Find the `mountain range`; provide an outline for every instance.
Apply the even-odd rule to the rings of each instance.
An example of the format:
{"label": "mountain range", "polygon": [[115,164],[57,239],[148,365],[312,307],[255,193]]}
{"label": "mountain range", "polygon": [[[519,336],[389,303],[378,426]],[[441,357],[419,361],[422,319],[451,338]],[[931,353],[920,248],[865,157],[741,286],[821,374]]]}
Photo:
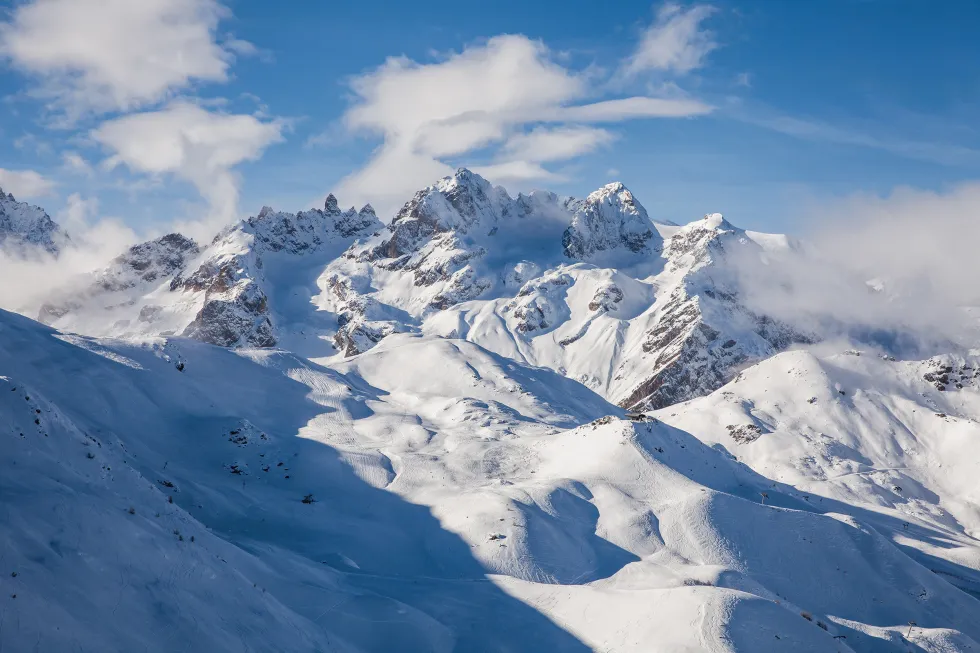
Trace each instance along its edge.
{"label": "mountain range", "polygon": [[[804,245],[787,236],[742,230],[715,212],[685,225],[657,222],[622,183],[611,183],[580,199],[540,191],[514,196],[464,168],[414,194],[390,220],[382,221],[370,206],[342,210],[332,194],[321,209],[289,213],[267,208],[200,243],[175,232],[134,246],[93,272],[72,279],[27,316],[0,311],[0,411],[5,417],[0,496],[6,523],[0,531],[0,646],[11,650],[554,651],[868,651],[881,653],[980,651],[980,458],[980,354],[960,346],[928,358],[888,354],[869,341],[841,343],[821,332],[820,321],[786,320],[747,300],[738,264],[807,256]],[[37,247],[53,258],[74,243],[43,210],[0,196],[0,241],[9,257]]]}

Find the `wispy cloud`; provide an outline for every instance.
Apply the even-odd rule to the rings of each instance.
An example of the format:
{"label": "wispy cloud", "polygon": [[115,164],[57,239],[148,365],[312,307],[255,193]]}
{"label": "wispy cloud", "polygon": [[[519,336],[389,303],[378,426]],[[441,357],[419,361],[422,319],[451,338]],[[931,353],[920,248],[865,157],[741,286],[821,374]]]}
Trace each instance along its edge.
{"label": "wispy cloud", "polygon": [[921,141],[907,138],[899,134],[881,135],[872,134],[855,128],[844,127],[818,120],[782,115],[766,109],[748,111],[740,108],[722,113],[738,120],[790,136],[806,140],[856,146],[880,150],[905,158],[950,166],[972,165],[980,164],[980,150],[956,144],[944,142]]}
{"label": "wispy cloud", "polygon": [[646,28],[638,45],[632,55],[624,64],[624,73],[629,76],[652,70],[685,74],[702,67],[708,54],[718,47],[713,33],[703,27],[703,22],[717,11],[710,5],[696,5],[685,8],[678,4],[666,3],[658,9],[653,23]]}
{"label": "wispy cloud", "polygon": [[0,168],[0,186],[8,193],[12,194],[21,199],[33,199],[51,194],[56,185],[54,181],[33,170],[10,170]]}

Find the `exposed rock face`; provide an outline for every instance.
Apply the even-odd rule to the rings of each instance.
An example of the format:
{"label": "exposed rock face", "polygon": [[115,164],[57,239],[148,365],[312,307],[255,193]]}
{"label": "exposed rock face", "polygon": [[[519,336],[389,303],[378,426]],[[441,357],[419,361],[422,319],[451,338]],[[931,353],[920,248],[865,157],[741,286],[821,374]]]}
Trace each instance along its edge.
{"label": "exposed rock face", "polygon": [[[412,292],[394,300],[396,308],[420,319],[473,300],[482,300],[517,289],[549,268],[569,262],[569,258],[587,260],[599,253],[621,251],[629,254],[650,253],[659,248],[660,239],[642,206],[622,184],[611,184],[581,200],[539,191],[513,198],[472,171],[463,169],[418,192],[399,211],[383,235],[344,253],[348,263],[332,266],[331,273],[341,276],[375,276],[389,278],[411,274]],[[528,298],[507,308],[523,333],[544,330],[554,305],[548,298]],[[342,326],[343,331],[357,328],[361,323],[355,319]],[[403,330],[389,320],[387,328],[376,332]]]}
{"label": "exposed rock face", "polygon": [[737,289],[731,281],[718,274],[719,264],[738,248],[760,249],[758,245],[717,213],[682,228],[668,240],[663,249],[667,274],[679,275],[680,280],[670,291],[641,345],[642,356],[649,361],[650,367],[641,380],[617,403],[631,409],[655,409],[709,393],[731,380],[740,368],[769,356],[796,342],[810,342],[812,337],[766,316],[756,315],[739,303]]}
{"label": "exposed rock face", "polygon": [[133,246],[123,254],[112,261],[110,265],[99,274],[96,283],[104,289],[110,291],[131,288],[140,283],[151,283],[163,278],[169,278],[184,267],[189,259],[197,255],[200,250],[194,241],[180,234],[172,233],[160,238]]}
{"label": "exposed rock face", "polygon": [[622,247],[631,252],[640,252],[646,249],[658,249],[660,242],[646,211],[623,184],[617,182],[608,185],[590,194],[575,212],[571,222],[562,237],[563,250],[566,256],[573,259],[589,259],[597,253]]}
{"label": "exposed rock face", "polygon": [[366,235],[383,227],[370,204],[366,205],[359,211],[352,207],[346,211],[340,211],[336,198],[332,194],[327,197],[324,210],[315,209],[299,212],[295,214],[275,211],[269,207],[264,207],[257,216],[249,218],[242,226],[243,230],[253,235],[257,248],[274,252],[285,251],[297,254],[315,250],[327,243]]}
{"label": "exposed rock face", "polygon": [[93,332],[92,324],[110,325],[104,335],[179,334],[222,346],[271,347],[277,342],[273,309],[270,305],[264,269],[265,256],[304,256],[319,252],[331,257],[355,240],[380,230],[383,226],[369,205],[359,210],[339,211],[335,197],[329,196],[323,210],[316,209],[295,214],[274,211],[266,206],[259,214],[222,231],[210,244],[202,248],[178,233],[134,246],[92,277],[80,281],[79,288],[69,296],[43,306],[38,319],[58,327]]}
{"label": "exposed rock face", "polygon": [[0,188],[0,246],[16,253],[26,253],[27,248],[38,247],[50,254],[56,254],[71,241],[67,233],[57,225],[41,207],[17,201],[12,194],[6,194]]}
{"label": "exposed rock face", "polygon": [[528,282],[521,288],[516,298],[504,306],[504,312],[510,312],[514,330],[523,334],[546,331],[567,319],[568,311],[565,295],[573,280],[568,274],[552,273]]}

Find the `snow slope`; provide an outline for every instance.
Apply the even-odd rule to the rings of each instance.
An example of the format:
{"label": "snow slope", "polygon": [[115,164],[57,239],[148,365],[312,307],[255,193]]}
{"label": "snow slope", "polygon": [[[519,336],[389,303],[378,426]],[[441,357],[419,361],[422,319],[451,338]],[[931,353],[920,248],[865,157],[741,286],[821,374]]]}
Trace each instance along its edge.
{"label": "snow slope", "polygon": [[[914,546],[887,538],[864,505],[807,500],[808,492],[760,474],[725,451],[661,421],[635,422],[590,390],[547,369],[525,366],[466,341],[395,333],[364,354],[325,367],[279,349],[226,349],[182,338],[123,343],[60,334],[20,316],[0,312],[0,409],[4,416],[0,484],[5,528],[0,529],[0,642],[8,650],[683,651],[969,651],[980,641],[980,603],[916,560]],[[936,544],[935,530],[911,529],[906,537]],[[907,641],[909,619],[919,625]]]}

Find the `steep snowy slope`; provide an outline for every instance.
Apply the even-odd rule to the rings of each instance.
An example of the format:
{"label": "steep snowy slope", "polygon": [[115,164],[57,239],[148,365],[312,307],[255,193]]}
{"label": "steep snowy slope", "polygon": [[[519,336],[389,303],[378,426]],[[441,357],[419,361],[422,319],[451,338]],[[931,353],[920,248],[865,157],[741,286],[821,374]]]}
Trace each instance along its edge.
{"label": "steep snowy slope", "polygon": [[[308,302],[314,284],[304,270],[311,265],[320,270],[356,239],[370,234],[382,227],[370,206],[341,212],[333,195],[329,196],[323,209],[290,214],[264,208],[259,214],[221,232],[205,248],[176,233],[133,247],[104,269],[82,280],[40,308],[39,320],[60,328],[92,335],[123,337],[180,334],[223,346],[273,346],[283,337],[304,329],[305,321],[316,310]],[[306,310],[297,311],[290,295],[306,291]],[[293,269],[286,276],[277,272],[284,264]],[[282,307],[270,301],[270,295],[282,300]]]}
{"label": "steep snowy slope", "polygon": [[12,194],[5,194],[0,188],[0,246],[10,253],[21,254],[28,248],[38,247],[50,254],[55,254],[70,241],[68,234],[55,223],[41,207],[17,201]]}
{"label": "steep snowy slope", "polygon": [[[129,344],[62,335],[21,317],[0,312],[0,406],[4,419],[0,497],[8,527],[0,529],[0,644],[10,650],[650,651],[970,651],[980,639],[980,603],[906,555],[915,548],[882,536],[865,508],[831,500],[820,506],[791,485],[768,478],[686,432],[660,422],[625,422],[621,411],[584,387],[547,369],[528,367],[466,341],[395,333],[364,354],[324,367],[275,349],[224,349],[182,338]],[[938,543],[936,525],[909,530],[908,538]]]}

